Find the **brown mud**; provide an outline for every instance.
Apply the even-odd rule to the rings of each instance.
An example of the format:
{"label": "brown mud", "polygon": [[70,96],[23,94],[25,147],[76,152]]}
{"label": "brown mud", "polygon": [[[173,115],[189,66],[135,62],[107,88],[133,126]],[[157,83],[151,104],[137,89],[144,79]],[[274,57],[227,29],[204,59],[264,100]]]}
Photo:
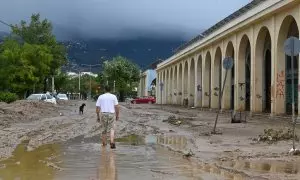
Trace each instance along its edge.
{"label": "brown mud", "polygon": [[[272,119],[265,115],[255,115],[247,118],[247,123],[233,124],[230,123],[231,117],[228,112],[221,113],[218,128],[219,135],[212,135],[211,133],[215,117],[215,112],[196,109],[189,109],[175,106],[165,106],[161,110],[159,105],[127,105],[123,104],[121,108],[121,118],[117,125],[117,138],[123,138],[132,135],[143,137],[150,135],[157,137],[157,144],[166,147],[174,152],[182,154],[182,158],[192,159],[195,167],[210,174],[220,175],[226,179],[300,179],[299,172],[298,174],[300,158],[297,156],[290,156],[288,153],[292,146],[292,140],[284,140],[272,143],[273,144],[255,141],[265,129],[286,130],[290,127],[290,119],[277,117]],[[5,159],[12,157],[13,153],[22,142],[27,142],[25,146],[26,152],[33,152],[38,148],[46,144],[53,144],[66,142],[77,137],[92,138],[100,138],[99,126],[96,121],[94,102],[85,102],[87,106],[83,115],[79,115],[78,110],[79,105],[84,102],[78,101],[72,101],[61,103],[54,105],[46,103],[37,103],[20,101],[12,104],[0,104],[0,115],[1,121],[6,123],[0,127],[0,159]],[[133,146],[140,143],[140,139],[129,144]],[[167,173],[161,170],[152,170],[162,173]],[[297,127],[297,133],[299,133],[299,127]],[[56,169],[55,164],[52,168]]]}

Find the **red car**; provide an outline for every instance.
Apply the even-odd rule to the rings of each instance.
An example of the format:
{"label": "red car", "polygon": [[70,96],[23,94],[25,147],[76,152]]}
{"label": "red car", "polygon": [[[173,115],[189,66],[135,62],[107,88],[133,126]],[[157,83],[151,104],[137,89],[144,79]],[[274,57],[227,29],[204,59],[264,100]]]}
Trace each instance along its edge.
{"label": "red car", "polygon": [[148,103],[149,104],[154,104],[156,101],[155,97],[147,96],[143,96],[145,97],[138,97],[132,100],[131,99],[131,103],[136,104]]}

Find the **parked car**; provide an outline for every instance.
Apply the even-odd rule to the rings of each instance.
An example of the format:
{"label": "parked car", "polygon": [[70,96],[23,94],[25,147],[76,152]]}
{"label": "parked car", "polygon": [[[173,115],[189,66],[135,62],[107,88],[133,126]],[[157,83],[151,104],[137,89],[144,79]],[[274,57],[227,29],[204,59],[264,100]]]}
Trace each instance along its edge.
{"label": "parked car", "polygon": [[156,99],[154,97],[150,96],[145,96],[143,97],[138,97],[136,98],[131,100],[131,103],[136,104],[140,104],[145,103],[152,104],[156,102]]}
{"label": "parked car", "polygon": [[52,96],[49,94],[31,94],[28,98],[27,96],[27,100],[39,100],[52,103],[55,104],[57,104],[56,99]]}
{"label": "parked car", "polygon": [[68,100],[68,98],[66,94],[59,94],[55,97],[59,100]]}

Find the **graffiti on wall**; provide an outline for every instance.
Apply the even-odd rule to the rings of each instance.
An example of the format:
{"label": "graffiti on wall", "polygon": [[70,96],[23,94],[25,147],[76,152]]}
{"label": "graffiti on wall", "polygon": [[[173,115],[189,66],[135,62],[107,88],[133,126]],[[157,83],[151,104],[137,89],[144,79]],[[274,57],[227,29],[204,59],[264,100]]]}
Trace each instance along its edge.
{"label": "graffiti on wall", "polygon": [[276,97],[280,97],[282,98],[284,97],[285,87],[285,73],[286,72],[282,71],[278,73],[277,72],[276,87]]}

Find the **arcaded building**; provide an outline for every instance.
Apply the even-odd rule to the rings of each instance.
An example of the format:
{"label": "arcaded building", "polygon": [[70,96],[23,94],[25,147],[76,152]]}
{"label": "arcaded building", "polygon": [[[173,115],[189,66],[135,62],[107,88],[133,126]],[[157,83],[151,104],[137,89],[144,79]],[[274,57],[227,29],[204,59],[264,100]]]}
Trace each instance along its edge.
{"label": "arcaded building", "polygon": [[[296,113],[300,112],[298,89],[300,90],[299,79],[299,69],[298,56],[294,56],[294,72],[291,68],[291,57],[285,55],[284,50],[284,43],[286,39],[292,36],[299,38],[300,16],[300,0],[254,0],[205,31],[200,35],[190,41],[179,48],[175,54],[159,64],[156,69],[157,75],[157,80],[156,84],[164,83],[163,91],[156,91],[157,102],[165,104],[183,104],[187,99],[190,106],[209,108],[218,108],[219,97],[221,86],[224,80],[225,70],[222,66],[222,62],[225,57],[232,57],[234,61],[234,65],[232,69],[228,71],[227,79],[225,83],[224,93],[222,104],[222,109],[229,109],[256,112],[266,112],[274,115],[279,114],[288,114],[292,112],[292,91],[294,91],[296,108],[295,109]],[[294,80],[295,86],[293,90],[291,85]],[[294,79],[292,77],[292,72],[294,75]]]}

